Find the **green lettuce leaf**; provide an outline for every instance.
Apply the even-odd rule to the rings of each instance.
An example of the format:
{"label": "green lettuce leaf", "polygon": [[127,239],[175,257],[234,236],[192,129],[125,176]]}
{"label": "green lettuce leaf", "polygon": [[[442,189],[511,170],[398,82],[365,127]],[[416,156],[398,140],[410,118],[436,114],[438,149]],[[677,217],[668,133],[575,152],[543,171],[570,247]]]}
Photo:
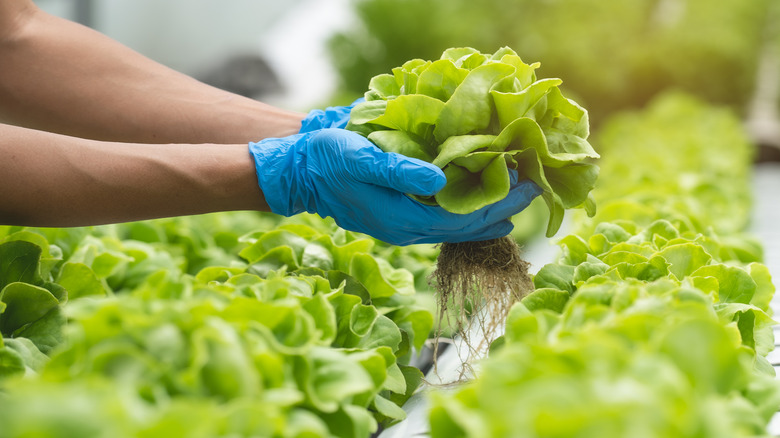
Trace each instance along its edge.
{"label": "green lettuce leaf", "polygon": [[539,64],[525,64],[512,49],[505,47],[488,56],[472,48],[449,48],[436,61],[412,60],[386,74],[379,75],[370,81],[365,101],[353,108],[347,128],[362,134],[386,152],[394,152],[429,162],[443,169],[449,183],[434,197],[413,197],[421,203],[440,206],[453,213],[465,214],[502,200],[508,194],[509,168],[517,170],[521,178],[529,178],[543,189],[543,197],[550,213],[546,234],[550,238],[559,229],[566,209],[583,208],[591,217],[595,212],[595,200],[590,194],[598,174],[598,167],[588,161],[600,157],[587,141],[589,132],[587,111],[560,93],[561,79],[537,79],[535,72]]}

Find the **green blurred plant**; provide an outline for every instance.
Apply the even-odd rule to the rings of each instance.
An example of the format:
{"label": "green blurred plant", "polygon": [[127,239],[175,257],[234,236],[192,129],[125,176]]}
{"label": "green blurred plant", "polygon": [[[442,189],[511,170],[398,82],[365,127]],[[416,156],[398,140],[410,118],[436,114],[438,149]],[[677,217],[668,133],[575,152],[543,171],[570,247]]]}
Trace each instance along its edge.
{"label": "green blurred plant", "polygon": [[514,48],[522,58],[540,61],[547,75],[564,79],[566,93],[588,109],[594,126],[611,113],[622,108],[641,107],[659,92],[671,88],[678,88],[716,103],[727,104],[741,111],[751,96],[770,0],[722,0],[714,7],[709,0],[635,0],[616,2],[596,0],[486,0],[478,2],[463,0],[354,0],[354,6],[361,26],[333,36],[330,42],[332,59],[341,77],[342,87],[354,96],[361,94],[370,78],[412,58],[433,59],[446,48],[468,46],[487,53],[505,45]]}

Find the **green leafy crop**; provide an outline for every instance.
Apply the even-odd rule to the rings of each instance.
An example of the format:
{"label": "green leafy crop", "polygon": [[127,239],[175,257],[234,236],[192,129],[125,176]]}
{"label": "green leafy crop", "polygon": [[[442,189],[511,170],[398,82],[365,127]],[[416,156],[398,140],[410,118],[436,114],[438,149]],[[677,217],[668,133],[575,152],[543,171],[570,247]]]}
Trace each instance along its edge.
{"label": "green leafy crop", "polygon": [[380,74],[371,80],[363,102],[354,108],[347,129],[361,133],[386,152],[394,152],[429,162],[443,169],[449,183],[433,197],[416,197],[420,202],[440,206],[453,213],[466,214],[503,199],[510,190],[509,168],[516,169],[521,178],[529,178],[544,190],[542,195],[550,212],[546,235],[551,236],[559,229],[565,208],[583,207],[591,215],[595,213],[595,204],[589,196],[598,175],[598,166],[585,161],[599,156],[588,142],[589,126],[587,111],[562,95],[558,87],[562,81],[554,78],[537,80],[535,72],[540,63],[527,64],[512,50],[505,47],[488,56],[472,48],[450,48],[437,61],[411,60],[392,70],[392,74]]}
{"label": "green leafy crop", "polygon": [[310,214],[287,218],[240,212],[71,229],[0,227],[0,429],[0,437],[44,436],[51,437],[203,437],[252,436],[275,437],[365,437],[407,415],[401,407],[422,382],[423,372],[414,365],[434,325],[434,315],[418,303],[412,274],[392,263],[373,249],[378,241],[336,227],[335,223]]}
{"label": "green leafy crop", "polygon": [[[600,132],[603,175],[595,192],[601,210],[592,218],[574,217],[575,233],[558,240],[562,252],[557,262],[543,266],[534,277],[535,290],[509,309],[503,337],[492,344],[489,356],[481,362],[477,378],[452,393],[433,393],[430,413],[431,437],[621,437],[632,436],[673,438],[708,437],[764,437],[780,402],[780,385],[767,355],[774,349],[772,303],[775,288],[768,267],[760,263],[762,246],[749,244],[743,233],[748,223],[739,219],[750,211],[751,144],[747,141],[735,115],[676,93],[661,97],[642,112],[621,115],[607,122]],[[730,218],[722,218],[725,207],[730,207]]]}

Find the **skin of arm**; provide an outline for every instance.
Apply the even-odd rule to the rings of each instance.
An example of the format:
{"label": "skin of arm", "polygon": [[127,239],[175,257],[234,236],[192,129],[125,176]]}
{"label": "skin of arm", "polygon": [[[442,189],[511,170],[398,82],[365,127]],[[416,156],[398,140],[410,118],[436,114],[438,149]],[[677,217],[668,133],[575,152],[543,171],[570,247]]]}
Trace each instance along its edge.
{"label": "skin of arm", "polygon": [[1,0],[0,5],[0,195],[0,224],[43,226],[78,226],[230,210],[269,210],[257,183],[254,166],[247,149],[247,143],[269,137],[282,137],[298,133],[304,114],[283,110],[211,87],[159,64],[86,27],[44,13],[28,0]]}
{"label": "skin of arm", "polygon": [[145,144],[96,141],[13,126],[0,124],[0,224],[15,224],[31,226],[82,226],[222,211],[245,210],[270,211],[258,186],[254,165],[245,145],[185,144]]}

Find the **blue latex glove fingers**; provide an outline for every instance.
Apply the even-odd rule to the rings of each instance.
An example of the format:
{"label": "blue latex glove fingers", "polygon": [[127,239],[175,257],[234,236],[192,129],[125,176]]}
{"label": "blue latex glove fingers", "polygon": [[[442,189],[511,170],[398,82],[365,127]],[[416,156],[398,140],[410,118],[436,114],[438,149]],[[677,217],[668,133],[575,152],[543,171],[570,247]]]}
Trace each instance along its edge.
{"label": "blue latex glove fingers", "polygon": [[510,233],[514,226],[509,218],[524,210],[538,196],[542,193],[541,188],[530,180],[525,179],[518,182],[516,176],[508,194],[504,199],[467,215],[461,215],[464,225],[460,234],[455,235],[446,241],[453,242],[487,240],[501,237]]}
{"label": "blue latex glove fingers", "polygon": [[425,196],[433,195],[442,189],[446,183],[446,178],[442,170],[436,166],[418,159],[408,157],[395,153],[386,153],[382,151],[367,140],[362,147],[354,148],[344,145],[340,158],[344,160],[342,164],[350,177],[361,183],[382,188],[391,189],[396,192]]}
{"label": "blue latex glove fingers", "polygon": [[509,218],[526,208],[534,198],[541,193],[541,189],[534,183],[528,180],[523,180],[513,186],[505,199],[468,214],[453,214],[440,207],[423,205],[409,198],[399,200],[397,208],[385,211],[386,220],[393,225],[389,230],[381,230],[381,236],[375,232],[367,232],[380,240],[400,245],[420,243],[460,242],[489,240],[502,237],[510,233],[514,227]]}
{"label": "blue latex glove fingers", "polygon": [[299,133],[304,133],[326,128],[345,128],[350,117],[350,113],[353,107],[359,103],[364,101],[365,99],[361,97],[348,106],[341,106],[329,107],[324,110],[317,109],[311,110],[303,120],[300,128]]}
{"label": "blue latex glove fingers", "polygon": [[481,224],[489,225],[504,221],[527,208],[531,201],[543,192],[539,186],[530,180],[526,179],[518,181],[518,172],[513,169],[509,169],[510,181],[510,188],[506,197],[499,201],[483,208],[474,213],[482,215],[479,219],[471,222],[472,226],[478,227]]}
{"label": "blue latex glove fingers", "polygon": [[360,135],[342,130],[323,130],[311,134],[311,141],[307,156],[307,162],[309,183],[320,195],[313,199],[314,207],[306,210],[325,216],[331,216],[343,228],[368,234],[386,242],[399,245],[408,245],[426,237],[433,237],[434,241],[442,241],[441,237],[436,236],[432,227],[439,218],[426,213],[425,209],[431,209],[409,198],[406,193],[428,196],[437,193],[446,183],[446,177],[438,167],[420,160],[393,153],[385,153]]}
{"label": "blue latex glove fingers", "polygon": [[[414,228],[406,230],[408,234],[416,234],[415,243],[461,242],[487,240],[501,237],[510,233],[514,227],[510,218],[526,208],[536,197],[542,193],[542,189],[530,180],[525,179],[518,181],[518,175],[517,171],[510,169],[510,189],[508,195],[500,201],[468,214],[453,214],[440,207],[426,206],[418,203],[409,209],[418,219],[417,223],[411,223],[411,227],[420,227],[420,223],[426,224],[428,228]],[[397,222],[402,227],[405,222],[401,220]]]}

